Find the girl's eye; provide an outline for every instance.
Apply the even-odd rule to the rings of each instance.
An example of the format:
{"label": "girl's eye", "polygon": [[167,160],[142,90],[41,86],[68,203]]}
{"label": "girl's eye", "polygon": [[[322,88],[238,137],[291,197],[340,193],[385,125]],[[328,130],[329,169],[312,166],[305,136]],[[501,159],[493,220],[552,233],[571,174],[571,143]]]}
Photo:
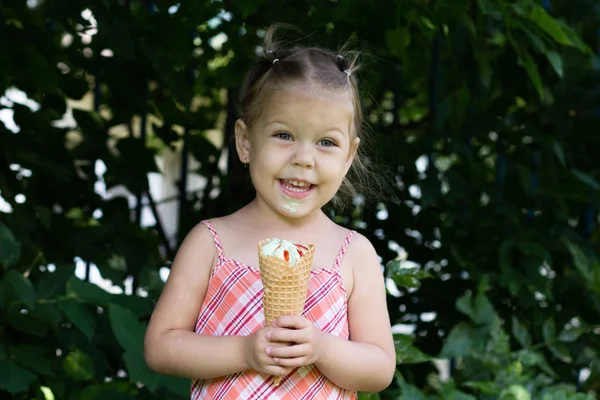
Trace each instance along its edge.
{"label": "girl's eye", "polygon": [[279,132],[274,135],[274,136],[281,139],[286,140],[291,140],[291,134],[287,132]]}
{"label": "girl's eye", "polygon": [[329,139],[323,139],[319,142],[322,146],[327,147],[331,147],[336,146],[336,144],[333,140]]}

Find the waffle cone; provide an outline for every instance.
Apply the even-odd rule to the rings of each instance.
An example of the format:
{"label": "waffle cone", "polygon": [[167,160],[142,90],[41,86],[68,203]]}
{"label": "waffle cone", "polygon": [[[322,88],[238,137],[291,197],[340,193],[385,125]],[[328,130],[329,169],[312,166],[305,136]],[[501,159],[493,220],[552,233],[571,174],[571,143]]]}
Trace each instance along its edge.
{"label": "waffle cone", "polygon": [[308,283],[312,267],[312,263],[315,249],[315,245],[308,245],[309,249],[292,268],[286,261],[274,256],[262,256],[262,245],[268,242],[271,239],[264,239],[258,243],[259,257],[259,268],[264,289],[263,304],[265,316],[265,326],[270,325],[274,319],[286,315],[302,315],[306,299]]}
{"label": "waffle cone", "polygon": [[[309,249],[293,267],[289,265],[286,261],[274,256],[262,256],[262,245],[268,242],[271,239],[264,239],[258,243],[259,265],[262,283],[264,287],[263,304],[265,316],[265,326],[271,325],[272,321],[279,317],[287,315],[302,315],[307,294],[307,290],[315,249],[315,245],[308,245]],[[274,384],[278,387],[282,378],[278,376],[274,378]]]}

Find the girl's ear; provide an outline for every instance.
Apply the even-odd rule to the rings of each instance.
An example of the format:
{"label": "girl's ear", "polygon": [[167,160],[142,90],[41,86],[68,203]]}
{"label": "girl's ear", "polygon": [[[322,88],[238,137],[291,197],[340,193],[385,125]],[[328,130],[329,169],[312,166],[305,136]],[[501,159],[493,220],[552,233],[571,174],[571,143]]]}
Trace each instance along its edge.
{"label": "girl's ear", "polygon": [[357,153],[358,145],[359,147],[360,140],[357,136],[351,143],[345,167],[345,173],[346,175]]}
{"label": "girl's ear", "polygon": [[238,119],[235,124],[235,134],[236,148],[240,161],[244,164],[248,164],[250,156],[250,147],[248,135],[248,130],[246,125],[242,119]]}

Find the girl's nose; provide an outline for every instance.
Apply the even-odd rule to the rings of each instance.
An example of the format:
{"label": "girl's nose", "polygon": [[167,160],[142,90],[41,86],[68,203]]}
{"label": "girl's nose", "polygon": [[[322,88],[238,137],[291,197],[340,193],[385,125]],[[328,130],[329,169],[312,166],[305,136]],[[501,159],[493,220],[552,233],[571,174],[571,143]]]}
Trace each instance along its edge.
{"label": "girl's nose", "polygon": [[292,162],[293,165],[305,168],[310,168],[314,167],[315,163],[315,157],[314,150],[312,144],[298,144],[296,150],[293,155]]}

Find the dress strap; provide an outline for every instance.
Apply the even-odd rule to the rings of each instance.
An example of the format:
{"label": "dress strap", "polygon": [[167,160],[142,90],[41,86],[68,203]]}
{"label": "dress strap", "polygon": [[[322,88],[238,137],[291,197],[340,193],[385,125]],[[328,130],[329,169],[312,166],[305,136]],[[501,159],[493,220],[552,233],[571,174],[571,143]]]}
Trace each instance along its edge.
{"label": "dress strap", "polygon": [[220,241],[217,233],[212,223],[207,220],[204,220],[200,222],[203,223],[209,230],[213,238],[218,255],[218,261],[217,265],[221,265],[224,259],[224,254],[221,242]]}
{"label": "dress strap", "polygon": [[346,251],[355,233],[355,231],[351,230],[346,237],[342,246],[336,258],[333,268],[334,271],[338,271]]}

